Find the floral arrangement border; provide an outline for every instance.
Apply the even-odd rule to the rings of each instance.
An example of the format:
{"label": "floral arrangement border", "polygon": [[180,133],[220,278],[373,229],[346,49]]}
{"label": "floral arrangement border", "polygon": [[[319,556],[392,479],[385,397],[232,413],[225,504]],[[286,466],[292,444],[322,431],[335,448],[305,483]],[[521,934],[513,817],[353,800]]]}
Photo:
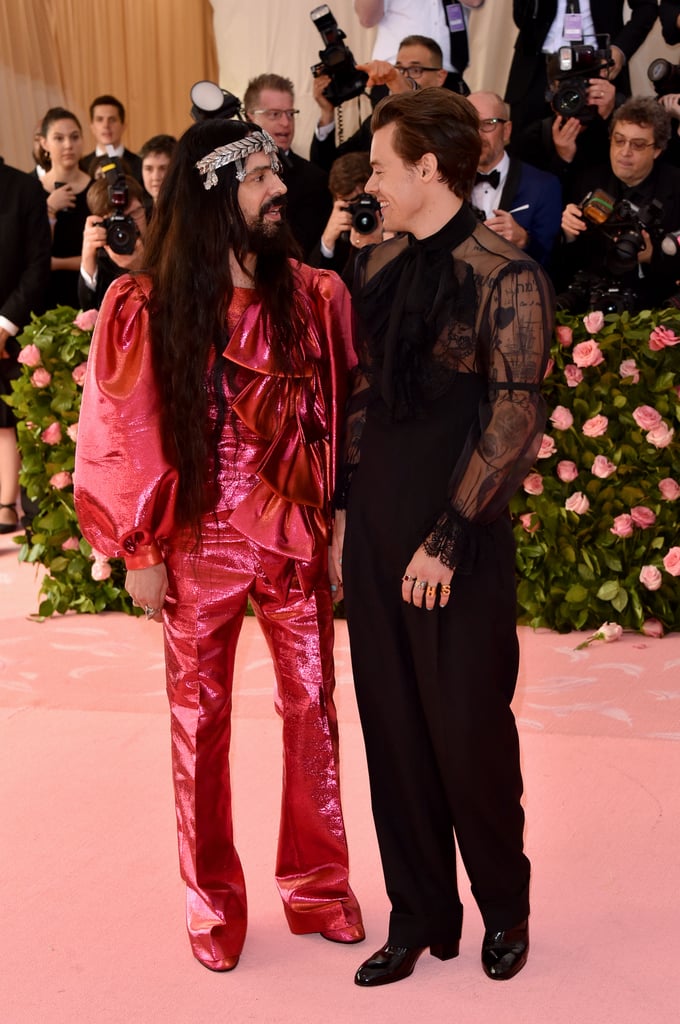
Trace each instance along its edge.
{"label": "floral arrangement border", "polygon": [[679,505],[677,422],[680,417],[680,310],[616,313],[592,312],[582,318],[559,313],[543,389],[549,418],[536,464],[511,502],[517,548],[519,622],[562,632],[593,628],[606,621],[655,636],[680,628],[680,552],[677,521]]}

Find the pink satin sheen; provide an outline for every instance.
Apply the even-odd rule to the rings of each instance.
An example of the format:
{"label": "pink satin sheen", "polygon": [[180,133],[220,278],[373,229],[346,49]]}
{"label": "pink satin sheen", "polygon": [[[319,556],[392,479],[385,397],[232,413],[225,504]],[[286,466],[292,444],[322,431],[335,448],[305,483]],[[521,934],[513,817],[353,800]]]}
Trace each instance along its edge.
{"label": "pink satin sheen", "polygon": [[76,472],[76,503],[82,531],[93,546],[109,556],[124,556],[130,569],[165,560],[170,584],[163,612],[180,869],[187,886],[187,923],[193,954],[211,970],[228,970],[242,951],[247,926],[247,901],[242,867],[233,840],[229,756],[234,656],[243,618],[249,600],[269,643],[277,682],[276,706],[283,719],[283,788],[275,873],[287,922],[292,933],[322,932],[337,942],[363,938],[360,910],[348,882],[348,856],[339,794],[337,721],[334,703],[333,620],[327,566],[330,502],[338,428],[352,357],[348,295],[335,276],[301,267],[299,296],[306,310],[305,369],[296,377],[284,377],[273,365],[259,307],[251,292],[237,288],[230,312],[230,324],[235,324],[225,355],[234,365],[231,405],[239,421],[234,431],[228,419],[219,444],[220,468],[217,505],[202,521],[200,547],[173,523],[176,475],[162,455],[157,398],[153,379],[148,315],[149,283],[145,278],[121,278],[107,292],[94,336],[80,420]]}

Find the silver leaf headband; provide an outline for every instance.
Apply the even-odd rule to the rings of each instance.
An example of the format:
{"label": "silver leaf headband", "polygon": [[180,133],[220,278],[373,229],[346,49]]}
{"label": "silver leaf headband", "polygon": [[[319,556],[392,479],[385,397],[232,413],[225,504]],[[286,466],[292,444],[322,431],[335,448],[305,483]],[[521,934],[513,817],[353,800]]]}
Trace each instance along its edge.
{"label": "silver leaf headband", "polygon": [[200,174],[205,175],[203,183],[205,189],[209,190],[218,183],[217,169],[233,162],[236,162],[236,177],[240,183],[246,178],[245,162],[250,155],[261,151],[271,156],[271,166],[274,173],[278,174],[281,170],[281,165],[277,153],[277,146],[273,138],[264,130],[259,130],[240,139],[223,146],[217,148],[198,161],[195,165]]}

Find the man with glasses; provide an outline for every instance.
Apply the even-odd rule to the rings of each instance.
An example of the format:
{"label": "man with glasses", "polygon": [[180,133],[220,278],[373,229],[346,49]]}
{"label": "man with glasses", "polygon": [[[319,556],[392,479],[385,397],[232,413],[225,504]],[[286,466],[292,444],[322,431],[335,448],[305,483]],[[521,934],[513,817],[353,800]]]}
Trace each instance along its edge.
{"label": "man with glasses", "polygon": [[[401,40],[394,64],[383,60],[373,60],[358,67],[369,75],[367,88],[385,90],[392,94],[404,93],[420,89],[444,86],[447,79],[447,72],[444,67],[442,49],[434,39],[419,35],[410,35]],[[369,152],[371,144],[370,116],[365,119],[356,133],[336,148],[335,141],[335,119],[334,108],[322,92],[331,80],[326,75],[314,79],[314,98],[322,111],[311,146],[310,159],[320,167],[329,170],[335,159],[349,152]]]}
{"label": "man with glasses", "polygon": [[477,111],[480,121],[481,154],[475,184],[471,195],[472,205],[487,226],[544,265],[548,263],[560,229],[562,202],[561,185],[556,177],[509,156],[506,150],[512,131],[508,105],[496,94],[491,92],[476,92],[467,97]]}
{"label": "man with glasses", "polygon": [[409,35],[419,33],[435,40],[443,54],[443,66],[447,73],[445,77],[447,88],[466,95],[469,90],[463,79],[469,60],[468,24],[470,9],[481,7],[485,0],[408,0],[354,0],[354,7],[361,25],[366,28],[377,28],[372,59],[394,64],[398,41]]}
{"label": "man with glasses", "polygon": [[250,81],[244,94],[243,107],[248,120],[264,128],[274,139],[277,144],[282,165],[282,176],[287,188],[286,216],[303,256],[307,258],[317,243],[332,209],[331,197],[327,187],[327,176],[321,169],[292,150],[296,116],[299,112],[295,107],[293,82],[289,79],[276,74],[262,74]]}
{"label": "man with glasses", "polygon": [[[585,171],[575,182],[569,202],[562,214],[563,245],[560,252],[559,266],[565,277],[557,284],[563,289],[570,285],[579,271],[579,282],[589,275],[596,282],[627,290],[635,300],[635,309],[662,306],[677,289],[676,282],[680,276],[680,257],[665,255],[660,244],[665,233],[676,230],[680,224],[680,170],[658,159],[668,144],[671,127],[670,116],[654,97],[631,97],[614,112],[611,123],[609,163]],[[615,215],[621,201],[625,200],[639,210],[642,227],[637,227],[641,241],[635,266],[630,270],[619,271],[617,259],[617,237],[596,227],[583,210],[584,200],[595,190],[603,190],[614,202]],[[648,206],[655,199],[661,204],[660,216],[656,219]],[[576,313],[579,295],[573,290],[570,299]]]}

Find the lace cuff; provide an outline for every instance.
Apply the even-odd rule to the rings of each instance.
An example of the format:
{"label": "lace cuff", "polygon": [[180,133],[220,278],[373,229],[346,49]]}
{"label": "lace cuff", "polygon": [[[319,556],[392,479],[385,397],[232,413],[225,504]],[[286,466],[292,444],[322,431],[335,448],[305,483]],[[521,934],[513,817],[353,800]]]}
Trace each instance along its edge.
{"label": "lace cuff", "polygon": [[344,463],[339,471],[335,490],[333,495],[332,506],[334,510],[345,510],[347,506],[351,484],[354,473],[358,467],[359,463]]}
{"label": "lace cuff", "polygon": [[429,556],[438,558],[441,563],[447,568],[455,570],[460,562],[469,531],[469,522],[462,517],[451,508],[439,517],[432,530],[423,543],[424,550]]}

